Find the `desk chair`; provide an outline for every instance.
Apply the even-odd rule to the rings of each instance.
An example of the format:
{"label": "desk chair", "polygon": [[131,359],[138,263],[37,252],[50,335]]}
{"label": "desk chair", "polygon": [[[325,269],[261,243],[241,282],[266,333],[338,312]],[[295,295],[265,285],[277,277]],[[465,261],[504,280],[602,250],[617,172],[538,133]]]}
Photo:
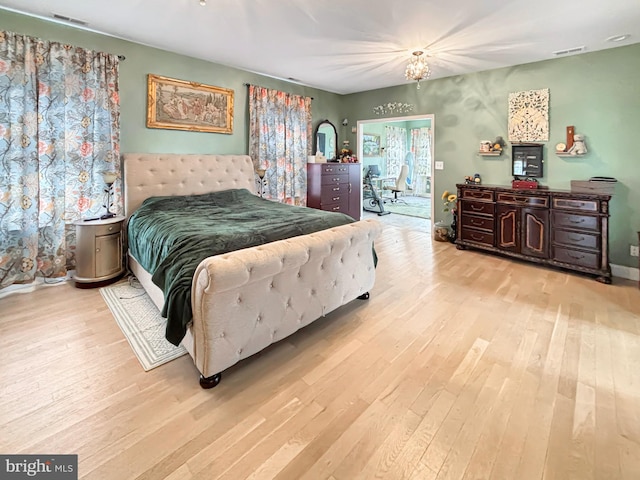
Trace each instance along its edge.
{"label": "desk chair", "polygon": [[408,165],[404,164],[401,168],[399,176],[395,180],[394,184],[390,185],[383,185],[383,190],[389,190],[393,193],[393,197],[390,202],[396,203],[401,201],[398,197],[398,193],[405,193],[409,188],[407,184],[408,171],[409,169]]}

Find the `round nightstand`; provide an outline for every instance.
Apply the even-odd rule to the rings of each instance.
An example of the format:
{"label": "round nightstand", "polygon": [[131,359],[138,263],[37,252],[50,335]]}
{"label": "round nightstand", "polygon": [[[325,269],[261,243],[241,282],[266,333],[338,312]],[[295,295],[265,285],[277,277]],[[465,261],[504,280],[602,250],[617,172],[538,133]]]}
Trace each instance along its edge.
{"label": "round nightstand", "polygon": [[75,222],[77,243],[76,250],[76,272],[73,278],[77,287],[95,287],[115,280],[124,273],[123,254],[123,226],[125,217],[117,216],[112,218],[102,220],[80,221]]}

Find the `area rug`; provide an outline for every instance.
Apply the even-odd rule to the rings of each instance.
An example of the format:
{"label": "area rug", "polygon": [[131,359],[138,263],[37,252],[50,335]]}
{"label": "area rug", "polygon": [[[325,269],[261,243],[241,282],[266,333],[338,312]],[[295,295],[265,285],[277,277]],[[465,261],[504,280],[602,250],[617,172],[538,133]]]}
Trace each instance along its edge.
{"label": "area rug", "polygon": [[403,204],[399,203],[392,203],[388,202],[384,204],[384,209],[387,211],[398,214],[428,219],[430,216],[430,209],[428,206],[408,205]]}
{"label": "area rug", "polygon": [[121,282],[100,289],[101,294],[128,342],[146,372],[183,355],[187,353],[186,349],[182,346],[176,347],[165,339],[166,319],[161,316],[158,309],[134,277],[129,277],[133,280]]}

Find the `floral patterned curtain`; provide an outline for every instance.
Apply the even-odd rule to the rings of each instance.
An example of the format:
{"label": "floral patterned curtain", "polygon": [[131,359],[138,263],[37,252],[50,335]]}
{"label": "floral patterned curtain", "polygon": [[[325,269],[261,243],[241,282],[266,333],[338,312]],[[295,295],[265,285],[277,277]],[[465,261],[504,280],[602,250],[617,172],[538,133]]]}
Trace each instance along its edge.
{"label": "floral patterned curtain", "polygon": [[387,126],[385,127],[386,137],[386,146],[385,150],[386,162],[386,175],[393,177],[398,177],[400,173],[401,167],[405,162],[405,158],[407,151],[407,129],[401,127]]}
{"label": "floral patterned curtain", "polygon": [[[75,229],[73,222],[82,218],[100,216],[104,211],[104,183],[100,172],[113,170],[120,177],[119,136],[118,58],[114,56],[8,32],[0,32],[0,288],[16,283],[32,282],[36,276],[61,277],[66,275],[67,266],[75,263]],[[115,183],[115,205],[120,209],[120,180]]]}
{"label": "floral patterned curtain", "polygon": [[252,158],[256,169],[265,169],[266,188],[263,197],[284,203],[300,205],[306,205],[306,169],[307,157],[310,153],[311,123],[311,98],[294,95],[283,92],[249,85],[249,115],[250,119],[249,142],[249,154]]}
{"label": "floral patterned curtain", "polygon": [[414,194],[419,195],[426,195],[430,193],[431,181],[431,132],[429,128],[423,127],[411,129],[411,138],[410,147],[411,151],[414,155],[415,161],[413,178]]}

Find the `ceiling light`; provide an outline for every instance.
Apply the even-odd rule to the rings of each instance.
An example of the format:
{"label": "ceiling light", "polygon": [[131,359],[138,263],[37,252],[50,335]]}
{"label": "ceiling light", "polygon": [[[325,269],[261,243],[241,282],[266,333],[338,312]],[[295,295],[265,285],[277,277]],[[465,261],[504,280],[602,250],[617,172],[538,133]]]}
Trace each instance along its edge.
{"label": "ceiling light", "polygon": [[410,61],[406,68],[405,72],[405,76],[407,80],[413,80],[417,81],[417,88],[420,89],[420,81],[424,79],[429,79],[431,72],[429,67],[424,56],[423,57],[424,52],[419,50],[412,53],[413,56]]}
{"label": "ceiling light", "polygon": [[206,0],[199,0],[199,4],[202,6],[206,6]]}
{"label": "ceiling light", "polygon": [[611,42],[620,42],[626,40],[631,35],[627,34],[622,34],[620,35],[615,35],[607,38],[606,41]]}

